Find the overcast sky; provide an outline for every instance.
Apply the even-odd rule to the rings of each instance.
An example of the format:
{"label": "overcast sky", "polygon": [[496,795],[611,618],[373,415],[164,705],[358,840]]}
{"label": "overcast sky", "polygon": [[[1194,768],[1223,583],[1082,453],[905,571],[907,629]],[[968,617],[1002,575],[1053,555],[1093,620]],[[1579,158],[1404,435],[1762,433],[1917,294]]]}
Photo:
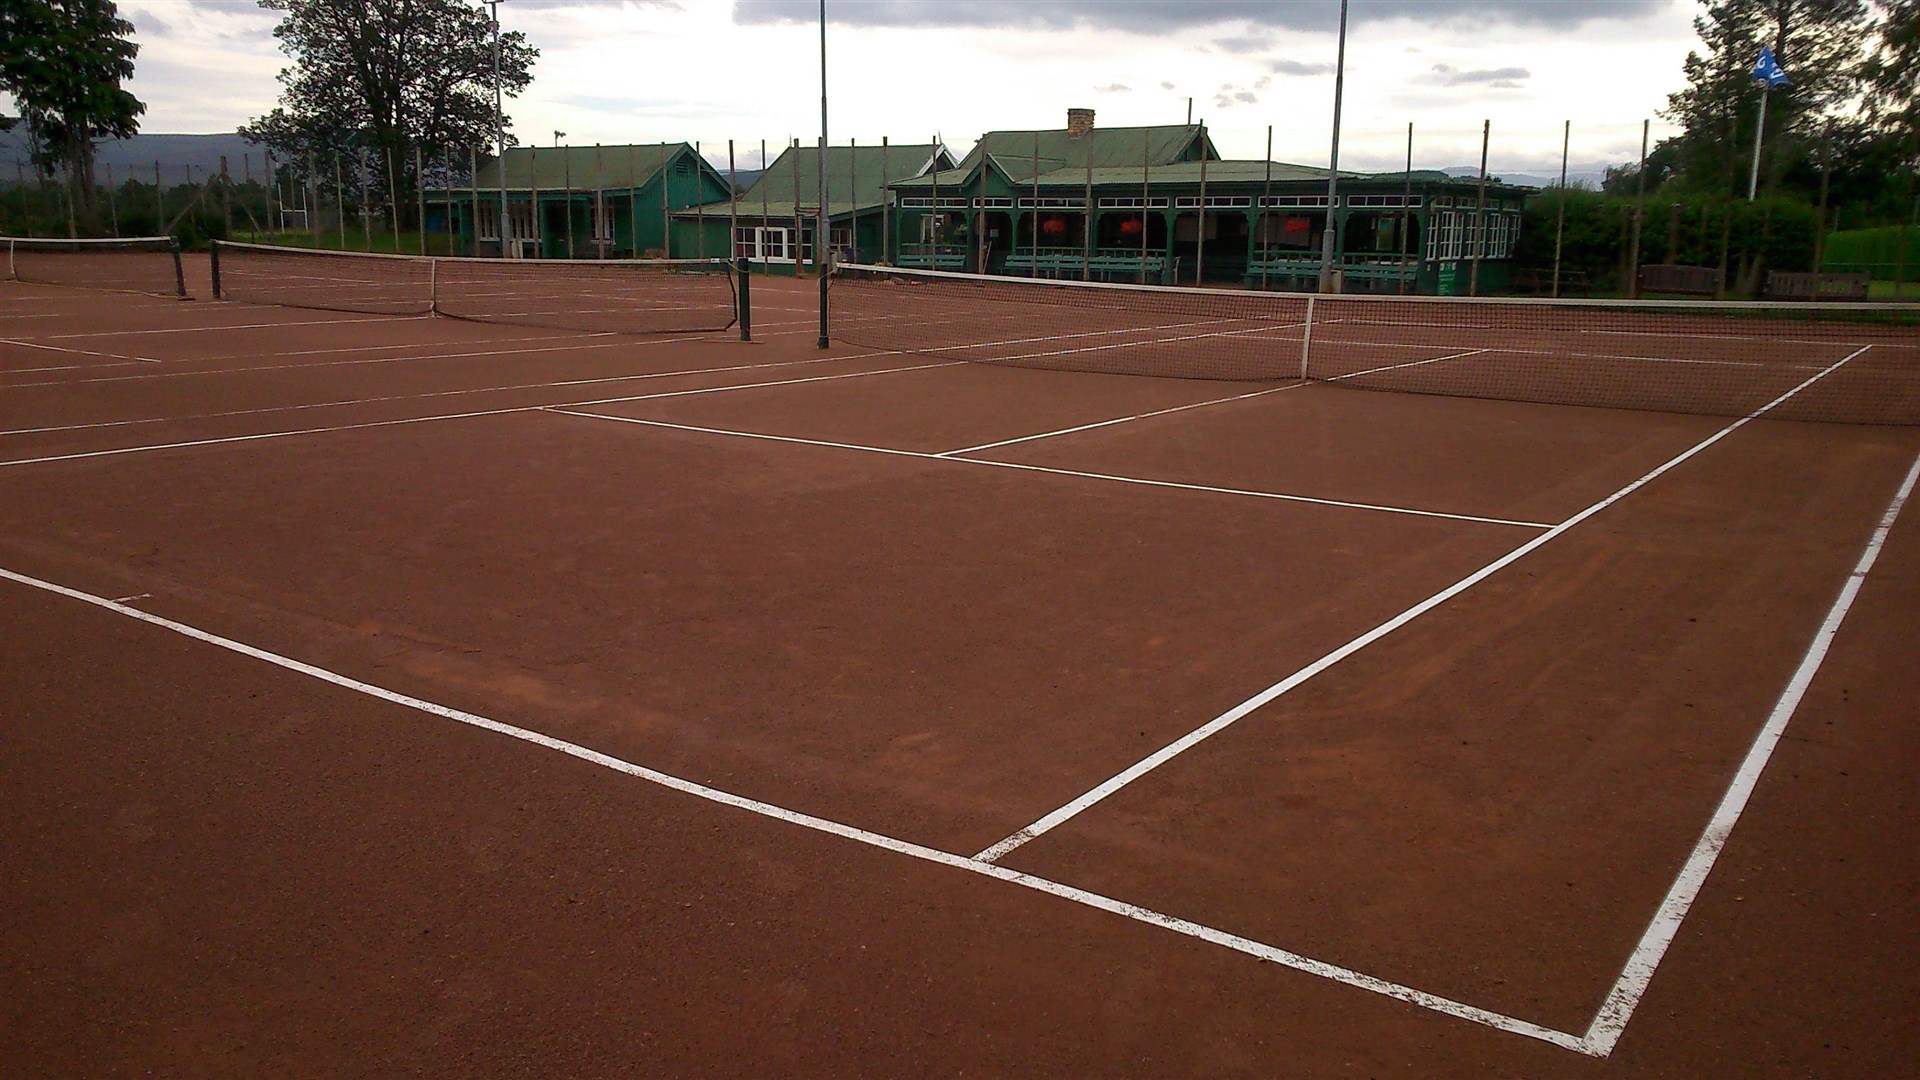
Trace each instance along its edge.
{"label": "overcast sky", "polygon": [[[1259,158],[1271,123],[1276,160],[1324,165],[1329,151],[1338,0],[828,0],[832,139],[923,141],[936,132],[959,154],[984,130],[1061,127],[1068,106],[1093,107],[1102,126],[1183,122],[1188,98],[1226,157]],[[1546,174],[1558,169],[1561,121],[1573,121],[1575,170],[1635,156],[1641,125],[1681,83],[1681,63],[1693,41],[1691,0],[1352,0],[1342,164],[1359,170],[1401,167],[1407,122],[1414,122],[1416,168],[1477,164],[1481,121],[1493,121],[1493,171]],[[519,138],[548,145],[556,128],[573,144],[699,140],[708,156],[724,161],[726,139],[738,139],[745,167],[761,140],[815,139],[818,129],[818,0],[505,0],[501,20],[542,50],[532,88],[508,108]],[[120,0],[142,49],[132,90],[149,104],[144,131],[226,132],[273,107],[282,57],[270,35],[275,17],[247,0]]]}

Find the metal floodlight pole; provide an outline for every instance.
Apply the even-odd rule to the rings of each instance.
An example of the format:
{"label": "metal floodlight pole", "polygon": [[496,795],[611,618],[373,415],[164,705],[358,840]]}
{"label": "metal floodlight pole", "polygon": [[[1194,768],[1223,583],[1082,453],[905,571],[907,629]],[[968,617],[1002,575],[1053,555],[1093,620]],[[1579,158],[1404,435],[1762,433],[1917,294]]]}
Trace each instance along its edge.
{"label": "metal floodlight pole", "polygon": [[1762,79],[1762,95],[1756,123],[1755,144],[1751,163],[1748,202],[1756,201],[1762,156],[1762,150],[1769,97],[1772,83]]}
{"label": "metal floodlight pole", "polygon": [[[505,140],[501,64],[500,24],[498,16],[498,7],[502,0],[485,0],[491,10],[490,17],[491,24],[496,138],[499,151],[498,166],[500,171],[498,221],[500,257],[507,258],[510,227],[506,162],[507,145]],[[476,221],[475,230],[477,243],[478,229]]]}
{"label": "metal floodlight pole", "polygon": [[1339,282],[1333,266],[1337,247],[1336,228],[1338,201],[1339,152],[1344,84],[1344,66],[1348,21],[1348,0],[1341,0],[1338,36],[1328,191],[1327,217],[1323,234],[1320,292],[1336,292]]}
{"label": "metal floodlight pole", "polygon": [[819,278],[818,288],[819,318],[817,348],[829,348],[828,282],[831,260],[831,243],[826,156],[829,148],[828,107],[827,27],[826,0],[820,0],[821,131],[818,170],[818,205],[814,253],[816,272]]}

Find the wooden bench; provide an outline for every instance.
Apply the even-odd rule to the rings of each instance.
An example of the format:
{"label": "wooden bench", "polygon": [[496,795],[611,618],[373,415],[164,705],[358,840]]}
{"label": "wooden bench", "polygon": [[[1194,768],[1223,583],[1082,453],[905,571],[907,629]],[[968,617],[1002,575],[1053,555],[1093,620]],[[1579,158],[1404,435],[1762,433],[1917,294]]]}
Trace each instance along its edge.
{"label": "wooden bench", "polygon": [[[1553,291],[1553,272],[1551,268],[1520,267],[1513,269],[1509,286],[1516,292],[1549,296]],[[1589,292],[1590,286],[1586,271],[1562,267],[1559,276],[1559,285],[1561,294]]]}
{"label": "wooden bench", "polygon": [[1869,274],[1842,274],[1791,272],[1768,272],[1764,293],[1768,299],[1818,301],[1825,300],[1846,301],[1865,300],[1869,298],[1871,278]]}
{"label": "wooden bench", "polygon": [[1397,285],[1401,283],[1411,283],[1417,280],[1417,264],[1409,263],[1404,266],[1397,262],[1348,263],[1341,271],[1343,280],[1371,285]]}
{"label": "wooden bench", "polygon": [[1014,276],[1034,275],[1058,279],[1080,279],[1084,267],[1090,277],[1098,280],[1127,282],[1140,280],[1144,272],[1147,281],[1158,282],[1164,273],[1166,260],[1163,256],[1096,254],[1088,261],[1079,253],[1020,252],[1008,255],[1002,265],[1002,272]]}
{"label": "wooden bench", "polygon": [[1665,264],[1640,266],[1638,273],[1639,289],[1640,294],[1656,293],[1711,297],[1718,295],[1722,288],[1722,273],[1719,268]]}
{"label": "wooden bench", "polygon": [[970,269],[970,260],[964,251],[941,251],[937,253],[902,250],[896,263],[901,267],[910,268],[963,272]]}
{"label": "wooden bench", "polygon": [[1255,259],[1249,261],[1246,267],[1246,283],[1257,288],[1263,280],[1269,285],[1292,286],[1296,287],[1306,285],[1317,287],[1321,270],[1321,261],[1316,259],[1281,258]]}

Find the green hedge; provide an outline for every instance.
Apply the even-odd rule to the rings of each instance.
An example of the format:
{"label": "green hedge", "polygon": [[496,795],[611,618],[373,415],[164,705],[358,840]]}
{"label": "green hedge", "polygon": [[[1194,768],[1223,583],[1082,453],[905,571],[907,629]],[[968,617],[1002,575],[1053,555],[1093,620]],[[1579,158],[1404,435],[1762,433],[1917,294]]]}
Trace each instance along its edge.
{"label": "green hedge", "polygon": [[[1870,272],[1875,279],[1893,281],[1898,273],[1906,281],[1920,280],[1920,229],[1897,226],[1841,231],[1830,234],[1826,239],[1822,269],[1829,272]],[[1905,252],[1903,260],[1899,248],[1904,237]]]}
{"label": "green hedge", "polygon": [[[1768,198],[1755,202],[1703,197],[1677,198],[1649,195],[1645,201],[1639,261],[1641,265],[1669,263],[1724,268],[1726,289],[1735,292],[1753,291],[1766,270],[1803,271],[1812,270],[1818,214],[1812,206],[1790,198]],[[1563,202],[1566,211],[1563,269],[1584,275],[1589,292],[1623,294],[1632,275],[1629,260],[1636,199],[1579,190],[1549,190],[1528,201],[1515,266],[1544,274],[1553,267],[1556,226]]]}

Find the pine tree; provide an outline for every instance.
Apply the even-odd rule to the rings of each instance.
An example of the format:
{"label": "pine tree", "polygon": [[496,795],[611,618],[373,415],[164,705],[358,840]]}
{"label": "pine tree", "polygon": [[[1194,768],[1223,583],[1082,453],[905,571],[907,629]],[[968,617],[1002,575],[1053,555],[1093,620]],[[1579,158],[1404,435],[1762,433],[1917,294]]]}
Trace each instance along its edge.
{"label": "pine tree", "polygon": [[1705,10],[1693,23],[1706,50],[1690,52],[1684,64],[1688,87],[1670,95],[1664,116],[1682,125],[1675,156],[1688,188],[1744,193],[1743,159],[1751,153],[1761,94],[1760,85],[1750,74],[1761,47],[1770,47],[1792,81],[1768,94],[1763,179],[1778,178],[1816,146],[1828,114],[1858,93],[1861,73],[1856,58],[1869,24],[1866,0],[1701,0]]}

